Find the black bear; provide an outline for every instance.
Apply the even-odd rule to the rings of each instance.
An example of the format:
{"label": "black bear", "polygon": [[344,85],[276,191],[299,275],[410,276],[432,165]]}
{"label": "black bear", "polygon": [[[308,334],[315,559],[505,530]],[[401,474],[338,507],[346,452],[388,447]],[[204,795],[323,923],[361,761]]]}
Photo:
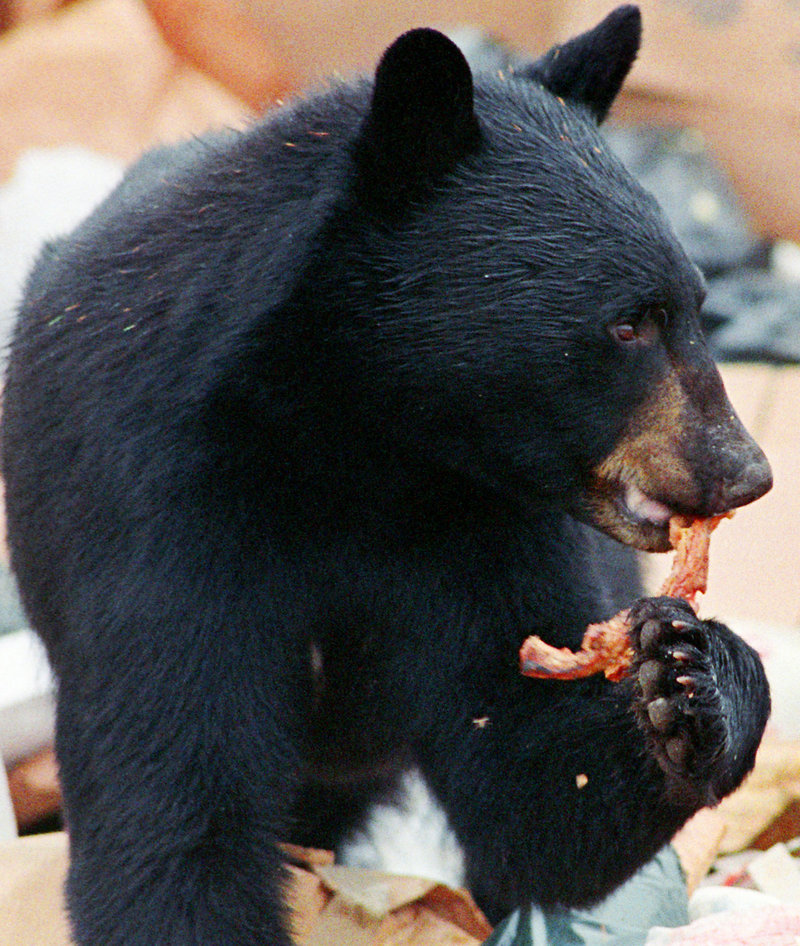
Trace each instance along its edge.
{"label": "black bear", "polygon": [[73,234],[46,247],[30,280],[11,350],[5,395],[3,459],[13,564],[30,619],[45,641],[58,681],[57,744],[71,849],[67,902],[80,946],[246,946],[288,944],[280,841],[296,838],[334,845],[370,798],[409,765],[417,766],[444,809],[464,851],[467,883],[492,920],[522,903],[583,905],[600,899],[651,857],[695,810],[733,790],[751,766],[768,712],[768,688],[757,656],[727,629],[671,598],[643,599],[636,607],[637,669],[626,681],[541,682],[519,674],[518,647],[530,633],[575,648],[587,624],[609,616],[620,603],[611,572],[621,555],[600,532],[636,549],[665,550],[671,514],[708,516],[751,502],[770,487],[769,465],[733,412],[697,325],[704,287],[655,205],[610,154],[598,129],[638,51],[638,10],[623,6],[597,26],[513,74],[473,76],[458,47],[432,29],[406,32],[384,53],[373,80],[339,84],[279,111],[241,133],[219,134],[151,154]]}

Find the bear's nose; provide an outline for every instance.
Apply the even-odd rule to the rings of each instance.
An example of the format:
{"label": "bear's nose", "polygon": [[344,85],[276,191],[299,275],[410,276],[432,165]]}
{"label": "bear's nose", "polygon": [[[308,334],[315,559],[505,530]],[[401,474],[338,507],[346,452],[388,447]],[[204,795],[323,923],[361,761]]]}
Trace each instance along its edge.
{"label": "bear's nose", "polygon": [[714,492],[712,504],[714,513],[718,514],[750,503],[767,493],[773,485],[772,471],[767,457],[753,441],[742,450],[738,457],[738,469],[734,475],[724,478]]}

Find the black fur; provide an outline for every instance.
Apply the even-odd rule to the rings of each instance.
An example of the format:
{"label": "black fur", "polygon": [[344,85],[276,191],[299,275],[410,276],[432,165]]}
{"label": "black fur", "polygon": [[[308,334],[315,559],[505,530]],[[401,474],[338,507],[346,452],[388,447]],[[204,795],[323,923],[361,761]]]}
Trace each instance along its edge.
{"label": "black fur", "polygon": [[[632,60],[629,47],[600,29],[586,61],[612,60],[587,108],[579,56],[558,80],[559,101],[542,78],[476,76],[475,87],[456,47],[431,30],[408,33],[384,57],[376,85],[340,86],[280,111],[244,133],[211,137],[146,157],[93,217],[45,251],[30,282],[12,348],[4,406],[4,464],[12,554],[26,608],[47,645],[58,679],[57,745],[72,844],[68,894],[76,941],[83,946],[256,946],[285,944],[278,842],[294,835],[332,845],[353,824],[367,799],[413,761],[444,806],[465,850],[471,888],[494,920],[519,903],[587,904],[603,896],[651,857],[705,798],[731,789],[748,770],[769,708],[766,684],[755,654],[719,625],[690,623],[702,707],[680,765],[665,761],[666,729],[686,730],[682,703],[657,735],[648,726],[641,688],[661,687],[672,700],[673,670],[614,685],[600,678],[567,684],[528,680],[518,673],[518,647],[530,632],[575,647],[586,624],[610,615],[625,596],[610,569],[621,555],[573,515],[592,469],[624,438],[631,418],[676,359],[690,360],[694,379],[714,373],[696,323],[699,281],[657,209],[608,152],[595,127]],[[670,314],[657,345],[627,349],[614,342],[608,326],[655,305]],[[669,661],[651,633],[642,659]],[[646,619],[670,618],[672,604],[654,603]]]}
{"label": "black fur", "polygon": [[641,37],[641,16],[637,6],[620,6],[593,29],[554,48],[521,72],[541,82],[554,94],[585,104],[600,123],[605,119],[637,55]]}

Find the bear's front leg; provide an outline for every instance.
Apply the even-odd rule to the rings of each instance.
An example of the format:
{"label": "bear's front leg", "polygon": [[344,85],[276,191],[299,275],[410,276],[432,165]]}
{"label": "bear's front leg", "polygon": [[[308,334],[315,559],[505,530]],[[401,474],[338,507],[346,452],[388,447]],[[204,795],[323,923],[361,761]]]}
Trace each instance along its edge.
{"label": "bear's front leg", "polygon": [[544,907],[586,907],[600,901],[656,854],[695,811],[733,790],[751,768],[769,711],[769,689],[757,654],[723,625],[699,620],[686,604],[671,598],[646,599],[634,607],[633,639],[638,651],[631,677],[612,683],[599,674],[573,682],[524,678],[510,661],[504,665],[475,648],[460,667],[428,660],[429,673],[415,677],[426,690],[425,703],[432,707],[426,733],[415,743],[415,756],[425,777],[444,808],[464,851],[467,885],[490,920],[496,923],[516,907],[534,902]]}
{"label": "bear's front leg", "polygon": [[632,636],[638,653],[634,666],[635,694],[634,709],[652,754],[666,774],[669,793],[676,801],[694,795],[700,804],[714,804],[734,788],[751,767],[770,709],[769,689],[761,662],[753,649],[719,622],[700,620],[688,604],[677,598],[661,597],[641,600],[632,611]]}

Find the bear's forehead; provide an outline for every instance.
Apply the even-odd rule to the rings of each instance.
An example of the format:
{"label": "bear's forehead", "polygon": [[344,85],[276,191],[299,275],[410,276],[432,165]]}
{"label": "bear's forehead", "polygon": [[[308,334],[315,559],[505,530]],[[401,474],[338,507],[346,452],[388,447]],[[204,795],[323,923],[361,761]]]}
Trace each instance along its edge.
{"label": "bear's forehead", "polygon": [[507,124],[509,118],[521,127],[522,132],[532,132],[573,138],[582,143],[601,140],[596,121],[591,118],[587,109],[551,93],[535,81],[512,73],[507,76],[500,74],[480,74],[476,77],[474,91],[476,112],[482,120],[494,126]]}
{"label": "bear's forehead", "polygon": [[457,184],[469,186],[468,177],[478,178],[473,193],[490,205],[502,201],[505,211],[502,217],[507,226],[522,226],[530,230],[573,227],[573,237],[583,232],[589,242],[601,235],[607,240],[619,239],[618,252],[635,242],[639,260],[649,247],[657,257],[669,256],[673,265],[681,255],[670,225],[654,197],[637,183],[611,148],[593,118],[582,108],[552,95],[532,81],[522,78],[489,76],[476,78],[475,106],[482,133],[482,143],[475,161],[456,172]]}
{"label": "bear's forehead", "polygon": [[487,150],[500,155],[530,156],[531,162],[525,166],[529,173],[535,169],[535,159],[539,159],[545,173],[573,171],[574,175],[592,181],[613,179],[626,188],[631,182],[627,173],[609,147],[596,122],[585,108],[553,95],[531,80],[512,77],[480,77],[475,88],[475,107]]}

